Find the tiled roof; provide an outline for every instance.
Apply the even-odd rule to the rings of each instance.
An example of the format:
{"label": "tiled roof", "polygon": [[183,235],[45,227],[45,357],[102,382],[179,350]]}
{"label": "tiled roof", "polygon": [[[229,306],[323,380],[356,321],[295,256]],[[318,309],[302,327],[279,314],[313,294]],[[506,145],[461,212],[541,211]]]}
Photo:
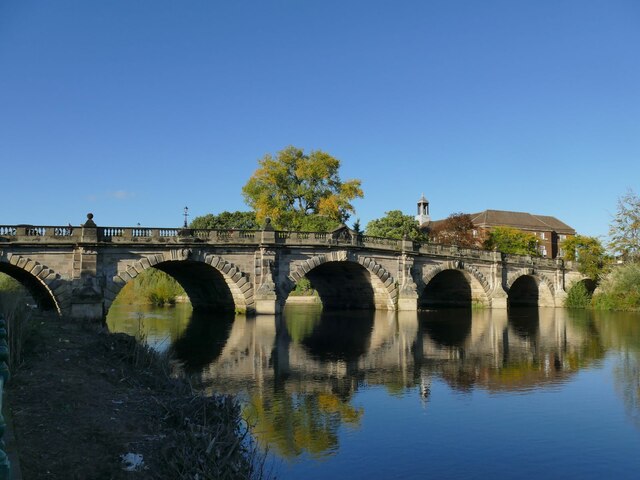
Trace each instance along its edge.
{"label": "tiled roof", "polygon": [[559,233],[575,234],[575,230],[563,222],[552,216],[537,215],[524,212],[519,212],[495,210],[485,210],[485,211],[469,215],[476,226],[484,227],[497,226],[511,226],[517,228],[529,230],[548,230],[555,231]]}

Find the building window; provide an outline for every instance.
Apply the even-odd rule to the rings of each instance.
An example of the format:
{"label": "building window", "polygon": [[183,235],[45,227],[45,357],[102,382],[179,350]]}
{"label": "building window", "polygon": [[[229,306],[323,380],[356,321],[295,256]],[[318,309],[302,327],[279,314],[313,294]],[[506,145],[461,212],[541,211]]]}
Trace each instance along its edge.
{"label": "building window", "polygon": [[540,232],[540,236],[542,240],[543,239],[544,241],[545,237],[545,232]]}
{"label": "building window", "polygon": [[476,238],[477,238],[478,234],[478,231],[475,229],[473,229],[472,232],[473,237]]}

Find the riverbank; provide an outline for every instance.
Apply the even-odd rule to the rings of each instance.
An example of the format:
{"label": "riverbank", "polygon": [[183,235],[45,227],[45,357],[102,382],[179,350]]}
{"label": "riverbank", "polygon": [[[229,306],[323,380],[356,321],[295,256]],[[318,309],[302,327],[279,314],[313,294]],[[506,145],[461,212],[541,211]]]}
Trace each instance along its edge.
{"label": "riverbank", "polygon": [[238,405],[230,397],[205,397],[193,393],[188,382],[169,376],[170,363],[147,348],[142,347],[132,336],[111,333],[96,325],[84,325],[52,315],[37,315],[33,320],[35,327],[25,346],[24,363],[15,371],[7,387],[8,405],[11,411],[23,478],[63,479],[112,478],[176,479],[185,478],[260,478],[260,456],[248,440],[247,431],[242,422]]}

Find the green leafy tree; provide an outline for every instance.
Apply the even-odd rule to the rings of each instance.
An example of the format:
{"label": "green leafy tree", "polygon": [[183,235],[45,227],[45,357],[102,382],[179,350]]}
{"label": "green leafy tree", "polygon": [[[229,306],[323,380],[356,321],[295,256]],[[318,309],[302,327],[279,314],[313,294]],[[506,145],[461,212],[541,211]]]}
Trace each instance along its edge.
{"label": "green leafy tree", "polygon": [[430,237],[432,241],[443,244],[452,245],[456,245],[465,248],[474,248],[480,246],[480,242],[474,235],[475,227],[469,214],[461,213],[453,213],[446,219],[435,224],[430,230]]}
{"label": "green leafy tree", "polygon": [[628,190],[627,193],[618,199],[617,211],[610,226],[610,247],[614,254],[618,255],[625,261],[637,261],[640,257],[640,197],[632,190]]}
{"label": "green leafy tree", "polygon": [[217,215],[211,214],[195,217],[190,224],[190,228],[201,229],[209,229],[230,230],[234,229],[255,230],[261,228],[257,221],[255,212],[236,211],[232,212],[225,211]]}
{"label": "green leafy tree", "polygon": [[563,258],[568,261],[577,261],[579,272],[594,280],[598,280],[603,272],[607,264],[607,259],[605,254],[605,250],[601,243],[597,238],[587,236],[578,235],[568,238],[562,242],[560,246],[564,253]]}
{"label": "green leafy tree", "polygon": [[337,226],[346,221],[355,210],[351,202],[355,199],[364,197],[360,180],[342,181],[339,176],[340,161],[328,154],[319,150],[305,154],[302,149],[291,146],[277,153],[275,157],[269,154],[259,160],[259,166],[242,189],[246,203],[255,211],[258,222],[262,222],[267,217],[271,218],[276,228],[312,230],[331,222]]}
{"label": "green leafy tree", "polygon": [[385,213],[384,217],[368,222],[365,229],[365,234],[370,236],[390,238],[396,238],[400,239],[406,236],[412,240],[425,243],[427,240],[425,233],[419,227],[417,222],[413,216],[403,214],[400,210],[393,210]]}
{"label": "green leafy tree", "polygon": [[492,250],[497,250],[501,252],[509,254],[528,255],[536,256],[539,255],[537,248],[538,242],[535,235],[510,227],[495,227],[489,232],[485,241],[485,248]]}

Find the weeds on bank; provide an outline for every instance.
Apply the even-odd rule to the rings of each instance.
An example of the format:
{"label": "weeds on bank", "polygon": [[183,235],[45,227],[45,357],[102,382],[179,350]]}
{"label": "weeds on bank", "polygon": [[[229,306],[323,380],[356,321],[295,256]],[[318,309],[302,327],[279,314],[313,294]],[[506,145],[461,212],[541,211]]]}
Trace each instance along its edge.
{"label": "weeds on bank", "polygon": [[15,281],[9,277],[0,278],[0,314],[2,314],[6,322],[7,328],[7,337],[9,349],[9,368],[13,369],[17,367],[22,363],[24,350],[29,338],[33,333],[35,326],[32,320],[32,311],[27,304],[31,299],[24,289]]}
{"label": "weeds on bank", "polygon": [[168,353],[160,354],[147,345],[143,314],[139,315],[136,338],[122,334],[114,334],[114,341],[125,342],[125,348],[114,348],[118,352],[125,352],[120,359],[148,373],[155,383],[154,389],[159,393],[153,399],[164,411],[162,423],[170,433],[160,440],[160,464],[154,474],[155,479],[265,479],[264,468],[266,455],[260,451],[255,441],[251,438],[249,427],[243,422],[238,402],[232,397],[223,395],[207,396],[194,390],[189,378],[182,375]]}

